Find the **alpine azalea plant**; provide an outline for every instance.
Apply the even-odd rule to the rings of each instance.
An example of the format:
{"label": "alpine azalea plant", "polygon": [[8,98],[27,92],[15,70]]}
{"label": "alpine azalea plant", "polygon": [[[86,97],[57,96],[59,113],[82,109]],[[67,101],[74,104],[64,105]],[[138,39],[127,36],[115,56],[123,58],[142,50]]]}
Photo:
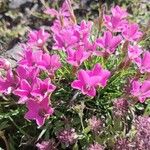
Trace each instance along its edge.
{"label": "alpine azalea plant", "polygon": [[[9,62],[1,57],[0,62],[0,68],[2,72],[0,76],[0,92],[4,98],[15,97],[14,103],[23,110],[20,112],[24,117],[25,126],[31,128],[32,132],[27,131],[26,139],[36,146],[40,150],[66,149],[91,150],[116,149],[120,147],[118,139],[124,139],[128,145],[121,145],[122,149],[128,150],[139,149],[143,146],[145,150],[150,149],[143,144],[150,145],[150,135],[146,136],[142,136],[141,130],[147,131],[150,126],[149,110],[150,86],[150,52],[142,47],[142,41],[145,34],[141,29],[137,23],[133,23],[126,9],[119,6],[113,6],[110,13],[106,13],[102,10],[98,19],[99,21],[98,29],[94,21],[82,20],[80,23],[75,16],[70,0],[65,0],[62,7],[57,10],[53,8],[45,8],[44,12],[46,16],[53,19],[53,25],[46,30],[43,27],[36,30],[31,30],[28,34],[26,42],[21,44],[23,51],[16,67],[12,68]],[[146,126],[138,124],[137,118],[144,115],[147,120]],[[145,142],[140,145],[137,144],[140,140]],[[50,42],[53,43],[51,50],[49,47]],[[141,114],[137,113],[140,107]],[[18,131],[24,130],[24,127]],[[135,143],[134,139],[138,140]]]}

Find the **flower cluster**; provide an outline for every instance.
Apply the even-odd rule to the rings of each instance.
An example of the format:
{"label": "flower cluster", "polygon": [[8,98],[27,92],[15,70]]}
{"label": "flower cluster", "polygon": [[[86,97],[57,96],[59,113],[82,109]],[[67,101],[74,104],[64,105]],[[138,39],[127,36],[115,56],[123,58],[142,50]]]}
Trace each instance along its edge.
{"label": "flower cluster", "polygon": [[137,131],[135,141],[136,144],[135,144],[138,149],[143,149],[148,150],[150,146],[150,117],[138,117],[137,121],[136,122],[136,129]]}
{"label": "flower cluster", "polygon": [[128,109],[128,105],[129,107],[128,101],[125,99],[118,99],[114,101],[113,104],[113,112],[115,116],[121,118],[127,115]]}
{"label": "flower cluster", "polygon": [[89,126],[92,131],[92,132],[97,133],[98,133],[102,130],[103,124],[101,120],[95,116],[94,116],[88,120],[88,122]]}
{"label": "flower cluster", "polygon": [[59,141],[67,146],[71,145],[69,144],[74,144],[76,142],[78,135],[77,137],[77,133],[76,133],[74,128],[70,129],[67,129],[60,132],[58,136]]}
{"label": "flower cluster", "polygon": [[[35,120],[38,126],[42,126],[44,123],[46,118],[53,114],[54,110],[51,106],[50,103],[50,96],[56,88],[56,86],[52,83],[51,79],[55,74],[55,72],[61,65],[59,56],[55,54],[51,55],[45,52],[44,49],[45,44],[49,36],[49,34],[42,29],[38,30],[40,31],[31,31],[29,34],[29,38],[26,44],[22,46],[24,51],[22,55],[21,60],[19,60],[18,64],[15,70],[14,70],[10,67],[8,62],[4,60],[1,60],[1,65],[4,70],[5,68],[5,73],[1,76],[0,81],[0,91],[5,94],[9,94],[12,93],[17,96],[19,96],[19,100],[18,103],[21,104],[26,104],[27,109],[28,107],[28,111],[25,115],[26,120]],[[43,71],[47,76],[43,78],[42,77]]]}
{"label": "flower cluster", "polygon": [[93,143],[95,144],[91,144],[88,149],[89,150],[104,150],[104,147],[97,143]]}

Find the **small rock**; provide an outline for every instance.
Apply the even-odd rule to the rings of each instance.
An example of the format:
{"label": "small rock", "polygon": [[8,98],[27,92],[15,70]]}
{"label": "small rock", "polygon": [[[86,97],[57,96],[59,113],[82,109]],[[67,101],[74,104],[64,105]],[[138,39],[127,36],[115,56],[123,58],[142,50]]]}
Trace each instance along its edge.
{"label": "small rock", "polygon": [[13,9],[18,8],[23,4],[25,4],[27,2],[33,2],[33,0],[10,0],[9,7],[9,8]]}
{"label": "small rock", "polygon": [[2,54],[1,56],[8,60],[11,64],[11,65],[14,69],[15,66],[16,68],[17,62],[20,58],[19,53],[23,52],[22,51],[22,49],[20,45],[18,44],[16,45],[11,49]]}

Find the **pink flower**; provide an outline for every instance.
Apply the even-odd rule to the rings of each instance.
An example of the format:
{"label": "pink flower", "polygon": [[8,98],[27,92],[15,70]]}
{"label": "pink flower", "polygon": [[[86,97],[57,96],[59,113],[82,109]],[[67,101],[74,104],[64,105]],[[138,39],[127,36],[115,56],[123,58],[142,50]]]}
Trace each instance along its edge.
{"label": "pink flower", "polygon": [[142,36],[142,32],[139,31],[139,27],[138,24],[134,23],[130,24],[129,24],[125,26],[124,27],[122,33],[123,37],[127,40],[133,42],[137,40]]}
{"label": "pink flower", "polygon": [[114,16],[104,15],[103,20],[104,18],[104,23],[107,29],[108,29],[112,32],[121,32],[123,28],[127,23],[127,21],[118,17]]}
{"label": "pink flower", "polygon": [[87,95],[91,97],[94,97],[96,94],[96,89],[99,85],[100,86],[104,87],[106,84],[108,78],[110,74],[110,72],[106,70],[103,70],[99,64],[96,64],[93,70],[89,71],[91,70],[81,70],[79,71],[77,76],[78,80],[73,81],[71,85],[72,87],[76,89],[81,90],[82,93]]}
{"label": "pink flower", "polygon": [[105,50],[105,52],[111,54],[112,52],[113,54],[117,46],[121,43],[122,39],[123,38],[119,35],[117,36],[113,36],[111,32],[107,31],[105,32],[103,37],[96,40],[96,44]]}
{"label": "pink flower", "polygon": [[29,39],[28,40],[28,44],[36,47],[42,47],[46,42],[49,37],[49,33],[45,32],[44,29],[39,29],[41,30],[36,30],[30,31],[29,36],[28,34]]}
{"label": "pink flower", "polygon": [[57,17],[57,19],[60,19],[61,16],[65,17],[69,17],[70,15],[69,6],[67,2],[67,0],[65,0],[62,6],[59,10],[59,11],[56,10],[52,8],[48,8],[43,12],[50,15],[54,17]]}
{"label": "pink flower", "polygon": [[38,50],[34,51],[30,49],[28,49],[24,51],[24,53],[23,57],[19,62],[20,65],[31,66],[35,66],[38,64],[36,63],[42,60],[43,51],[42,50]]}
{"label": "pink flower", "polygon": [[75,28],[75,34],[78,38],[79,39],[82,41],[87,40],[90,36],[91,31],[93,23],[91,21],[87,21],[87,22],[84,20],[82,20],[80,24],[81,25],[75,26],[74,30]]}
{"label": "pink flower", "polygon": [[139,58],[141,59],[137,62],[136,63],[140,69],[141,73],[148,72],[150,72],[150,62],[149,64],[150,56],[150,52],[146,51],[145,53],[144,51],[143,58]]}
{"label": "pink flower", "polygon": [[42,101],[38,101],[31,99],[27,101],[26,105],[28,109],[28,111],[25,115],[25,119],[30,120],[35,120],[38,126],[42,126],[47,118],[51,115],[52,115],[54,111],[53,108],[52,109],[49,105],[49,100],[47,96],[46,99],[45,97]]}
{"label": "pink flower", "polygon": [[6,76],[7,77],[0,77],[0,92],[5,94],[9,94],[18,86],[19,82],[19,78],[16,76],[14,74],[12,70],[8,70]]}
{"label": "pink flower", "polygon": [[112,15],[115,17],[123,19],[123,18],[127,17],[128,14],[125,9],[121,8],[120,6],[116,5],[115,7],[111,8]]}
{"label": "pink flower", "polygon": [[19,104],[23,104],[28,101],[28,100],[31,96],[30,92],[32,91],[32,85],[29,84],[27,80],[23,79],[24,80],[21,80],[20,86],[15,90],[13,92],[14,94],[20,96],[20,98],[18,102]]}
{"label": "pink flower", "polygon": [[43,81],[41,79],[37,78],[36,79],[36,80],[34,84],[36,84],[36,85],[33,90],[32,89],[31,95],[35,97],[40,97],[41,100],[43,98],[46,97],[56,89],[56,88],[51,82],[49,78],[48,80],[48,78]]}
{"label": "pink flower", "polygon": [[[53,26],[51,26],[51,31],[55,34],[53,35],[58,34],[59,34],[59,32],[63,29],[73,25],[73,23],[67,18],[63,18],[63,22],[59,21],[61,20],[56,20],[53,22]],[[62,25],[62,23],[63,23],[63,24]]]}
{"label": "pink flower", "polygon": [[25,66],[29,66],[29,67],[33,66],[37,68],[43,69],[44,70],[48,70],[49,73],[53,75],[57,69],[61,67],[61,64],[59,56],[55,54],[53,55],[48,54],[46,53],[42,53],[44,52],[40,50],[34,51],[30,50],[26,50],[24,53],[24,58],[23,56],[22,60],[19,61],[19,64]]}
{"label": "pink flower", "polygon": [[89,55],[90,57],[90,52],[83,51],[85,50],[81,47],[78,47],[80,48],[76,50],[68,49],[67,52],[67,62],[72,65],[76,67],[79,67],[87,58],[88,60]]}
{"label": "pink flower", "polygon": [[59,69],[61,66],[60,58],[59,55],[55,54],[51,55],[45,53],[45,54],[42,55],[42,59],[37,62],[39,63],[37,63],[40,68],[44,70],[47,70],[48,71],[50,75],[54,75],[55,71]]}
{"label": "pink flower", "polygon": [[19,65],[16,69],[16,72],[18,76],[20,79],[21,80],[22,79],[26,79],[30,84],[34,83],[35,79],[38,75],[39,73],[39,69],[34,67],[30,67],[24,66]]}
{"label": "pink flower", "polygon": [[95,64],[95,65],[92,70],[89,71],[88,69],[88,73],[91,77],[92,76],[98,77],[100,81],[99,86],[103,87],[104,88],[106,86],[108,78],[109,78],[111,73],[109,73],[111,72],[107,70],[102,68],[100,64]]}
{"label": "pink flower", "polygon": [[133,81],[132,84],[131,94],[135,97],[139,99],[138,100],[142,103],[148,98],[150,97],[150,81],[148,80],[146,80],[142,82],[137,81]]}
{"label": "pink flower", "polygon": [[9,70],[11,66],[10,62],[6,59],[2,58],[0,58],[0,68],[4,69],[5,70]]}
{"label": "pink flower", "polygon": [[87,47],[86,46],[89,41],[90,33],[92,25],[92,24],[93,23],[89,22],[82,21],[80,25],[76,25],[68,26],[64,28],[58,32],[57,31],[54,35],[54,38],[55,42],[54,49],[60,49],[66,51],[66,49],[71,48],[78,48],[78,46],[83,46]]}
{"label": "pink flower", "polygon": [[141,51],[140,47],[136,46],[137,45],[133,46],[130,45],[128,48],[128,55],[129,59],[133,60],[137,58],[142,54],[142,49]]}
{"label": "pink flower", "polygon": [[71,27],[66,28],[68,29],[63,29],[54,35],[54,40],[55,42],[54,49],[58,49],[65,50],[67,48],[72,47],[77,43],[79,39],[78,38],[74,33],[74,29]]}

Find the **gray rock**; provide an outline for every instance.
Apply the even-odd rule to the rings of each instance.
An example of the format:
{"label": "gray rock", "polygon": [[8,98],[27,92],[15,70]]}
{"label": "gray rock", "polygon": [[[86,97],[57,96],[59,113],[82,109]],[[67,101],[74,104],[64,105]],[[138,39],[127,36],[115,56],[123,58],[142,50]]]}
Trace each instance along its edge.
{"label": "gray rock", "polygon": [[19,61],[20,59],[19,53],[23,52],[22,51],[22,49],[20,45],[18,44],[16,45],[11,49],[2,54],[1,57],[2,57],[8,60],[11,64],[11,65],[13,68],[16,67],[18,59]]}
{"label": "gray rock", "polygon": [[27,2],[33,2],[33,0],[10,0],[9,7],[9,8],[13,9],[18,8],[23,4],[25,4]]}

